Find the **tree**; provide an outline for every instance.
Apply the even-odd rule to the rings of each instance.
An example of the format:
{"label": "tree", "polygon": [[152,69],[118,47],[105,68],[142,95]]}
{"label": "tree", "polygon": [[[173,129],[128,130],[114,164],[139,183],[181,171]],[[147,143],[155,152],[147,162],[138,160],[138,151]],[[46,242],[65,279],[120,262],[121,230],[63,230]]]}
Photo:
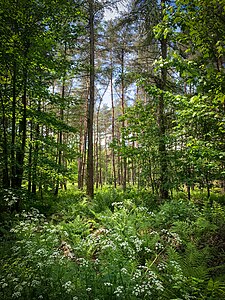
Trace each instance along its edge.
{"label": "tree", "polygon": [[[66,78],[71,70],[71,65],[75,63],[70,59],[64,59],[64,67],[58,45],[66,45],[72,57],[71,44],[75,43],[82,29],[81,23],[84,19],[78,2],[56,1],[54,5],[47,0],[39,1],[21,1],[14,5],[11,0],[2,2],[1,11],[1,25],[0,29],[2,34],[0,59],[1,63],[1,104],[3,111],[1,119],[5,144],[2,145],[4,162],[2,169],[4,187],[20,189],[24,180],[28,180],[28,189],[34,192],[39,181],[40,187],[45,180],[41,177],[48,174],[49,181],[52,181],[52,177],[57,176],[57,172],[64,172],[60,166],[64,160],[66,152],[63,148],[63,136],[65,131],[75,131],[72,127],[64,121],[64,110],[71,98],[66,95]],[[50,145],[50,141],[55,145],[53,136],[57,130],[59,134],[59,142],[57,146],[59,159],[53,163],[56,153]],[[52,82],[55,82],[63,78],[61,97],[55,91],[51,93]],[[60,106],[60,120],[57,122],[57,111]],[[49,168],[54,170],[50,180]],[[67,49],[64,56],[68,56]],[[36,171],[39,163],[39,172]],[[29,151],[27,156],[27,146]]]}
{"label": "tree", "polygon": [[88,149],[87,160],[87,195],[93,198],[94,192],[94,168],[93,145],[93,120],[94,114],[95,92],[95,44],[94,21],[94,1],[92,0],[88,0],[89,6],[89,25],[90,35],[89,39],[90,47],[90,70],[89,77],[90,75],[89,94],[88,108],[87,123]]}
{"label": "tree", "polygon": [[[167,138],[166,109],[164,96],[167,89],[168,82],[167,75],[168,72],[166,64],[168,53],[168,38],[166,33],[162,29],[161,34],[155,35],[154,32],[154,28],[160,24],[164,17],[166,10],[166,1],[162,0],[159,4],[157,1],[131,1],[130,15],[128,19],[129,22],[136,22],[141,20],[137,26],[140,35],[144,36],[143,41],[139,44],[139,48],[152,48],[154,52],[150,55],[151,63],[149,70],[149,65],[145,66],[145,60],[140,62],[143,70],[147,70],[147,72],[141,72],[143,80],[141,80],[142,85],[149,95],[149,97],[154,97],[156,113],[155,115],[158,128],[158,137],[156,141],[158,144],[158,162],[159,166],[158,170],[158,174],[160,197],[163,201],[169,197],[169,182],[168,171]],[[151,59],[155,55],[156,60],[160,58],[161,66],[157,73],[154,72],[153,59]],[[144,55],[149,55],[146,51]],[[141,53],[143,53],[142,49]]]}
{"label": "tree", "polygon": [[177,48],[173,55],[173,60],[177,70],[180,74],[180,82],[186,82],[183,97],[180,97],[179,113],[177,123],[178,130],[185,133],[185,154],[190,172],[186,173],[187,181],[207,188],[208,197],[210,197],[210,190],[215,180],[224,180],[224,174],[223,170],[224,160],[224,148],[221,142],[223,134],[221,130],[223,122],[222,117],[224,110],[223,100],[224,96],[224,49],[222,40],[225,35],[224,26],[224,7],[221,1],[213,1],[209,2],[201,1],[192,1],[190,4],[185,1],[177,1],[177,9],[172,20],[173,27],[179,26],[180,30],[176,35],[176,42]]}

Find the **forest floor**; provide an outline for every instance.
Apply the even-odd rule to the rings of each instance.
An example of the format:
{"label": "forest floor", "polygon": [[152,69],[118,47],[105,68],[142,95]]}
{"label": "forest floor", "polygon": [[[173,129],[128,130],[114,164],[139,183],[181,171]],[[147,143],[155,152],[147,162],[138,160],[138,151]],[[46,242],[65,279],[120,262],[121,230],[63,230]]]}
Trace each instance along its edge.
{"label": "forest floor", "polygon": [[[192,200],[188,201],[184,193],[178,193],[171,200],[160,204],[154,195],[145,190],[129,189],[125,192],[107,187],[97,191],[93,200],[88,199],[85,194],[72,188],[67,191],[61,191],[58,199],[51,195],[45,195],[43,199],[36,197],[31,197],[25,194],[18,196],[12,191],[3,191],[1,195],[3,209],[0,214],[0,300],[19,299],[80,300],[91,299],[95,300],[122,299],[128,300],[139,299],[209,299],[216,300],[225,298],[225,196],[218,193],[211,193],[212,207],[204,193],[193,193]],[[10,213],[10,207],[17,197],[22,197],[22,209],[20,213]]]}

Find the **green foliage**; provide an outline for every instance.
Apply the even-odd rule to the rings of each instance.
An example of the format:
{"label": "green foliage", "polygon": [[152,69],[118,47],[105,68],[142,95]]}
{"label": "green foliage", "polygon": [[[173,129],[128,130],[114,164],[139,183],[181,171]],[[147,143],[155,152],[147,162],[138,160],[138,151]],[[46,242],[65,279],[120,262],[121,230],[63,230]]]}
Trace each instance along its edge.
{"label": "green foliage", "polygon": [[121,189],[117,188],[117,189],[113,188],[106,186],[108,187],[103,187],[103,189],[96,191],[96,193],[93,204],[94,205],[94,209],[96,212],[100,212],[105,210],[106,209],[110,208],[111,211],[114,211],[114,208],[117,202],[123,202],[127,200],[132,200],[132,202],[134,202],[136,206],[142,206],[146,207],[151,210],[155,209],[157,200],[157,196],[151,193],[150,190],[146,189],[137,189],[137,188],[133,186],[129,187],[126,188],[126,192]]}
{"label": "green foliage", "polygon": [[156,213],[155,217],[155,221],[154,223],[156,227],[159,226],[163,226],[167,228],[170,228],[175,222],[179,220],[180,221],[190,222],[194,220],[195,220],[198,215],[198,210],[194,204],[188,201],[183,199],[181,200],[174,199],[174,200],[169,201],[159,207],[159,212]]}
{"label": "green foliage", "polygon": [[[0,15],[1,19],[0,31],[2,38],[0,42],[0,66],[1,111],[0,115],[1,121],[1,140],[0,147],[1,159],[5,162],[0,164],[1,180],[5,187],[21,187],[22,179],[28,184],[31,191],[31,184],[35,194],[38,185],[53,188],[56,181],[68,179],[71,173],[70,162],[77,157],[77,146],[74,147],[77,134],[77,126],[74,122],[71,111],[78,103],[77,96],[71,94],[69,86],[73,77],[77,72],[78,62],[72,58],[78,36],[84,33],[84,14],[79,1],[50,1],[22,0],[17,3],[8,0],[1,3]],[[64,135],[64,142],[59,142],[59,131]],[[64,164],[58,160],[59,153],[63,154]],[[61,91],[64,84],[64,91],[63,96]],[[63,112],[66,118],[62,118]]]}
{"label": "green foliage", "polygon": [[[221,299],[224,292],[224,284],[219,278],[221,274],[217,264],[222,261],[222,256],[218,257],[214,252],[223,246],[222,230],[225,220],[224,208],[215,202],[214,207],[202,206],[183,200],[172,200],[168,203],[151,205],[151,209],[140,203],[151,197],[147,192],[132,190],[123,194],[117,189],[99,191],[92,202],[82,193],[70,189],[66,194],[60,193],[58,198],[48,198],[44,199],[49,206],[47,217],[35,208],[31,208],[16,215],[9,226],[11,228],[7,235],[3,231],[0,243],[1,253],[0,267],[2,271],[0,277],[0,295],[2,299],[78,299],[150,299]],[[37,205],[46,213],[46,209],[37,198]],[[8,247],[4,246],[7,238]]]}

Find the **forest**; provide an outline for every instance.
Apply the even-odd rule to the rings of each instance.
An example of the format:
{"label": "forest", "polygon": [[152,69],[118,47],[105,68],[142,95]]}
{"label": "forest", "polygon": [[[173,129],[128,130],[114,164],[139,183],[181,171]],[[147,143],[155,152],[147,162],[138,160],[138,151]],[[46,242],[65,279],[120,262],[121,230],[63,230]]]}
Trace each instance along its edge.
{"label": "forest", "polygon": [[0,7],[0,249],[0,299],[43,300],[207,300],[225,299],[225,0],[1,0]]}

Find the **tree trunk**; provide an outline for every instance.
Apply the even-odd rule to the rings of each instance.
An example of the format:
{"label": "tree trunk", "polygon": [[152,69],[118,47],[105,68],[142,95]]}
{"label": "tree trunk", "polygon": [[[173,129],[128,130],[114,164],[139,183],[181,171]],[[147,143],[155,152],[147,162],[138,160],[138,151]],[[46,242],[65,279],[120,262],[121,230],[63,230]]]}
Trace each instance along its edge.
{"label": "tree trunk", "polygon": [[[121,99],[122,115],[126,114],[125,113],[125,96],[124,92],[125,88],[124,83],[124,49],[122,49],[121,58],[121,67],[122,71],[121,78]],[[126,190],[127,172],[127,159],[125,155],[125,153],[123,153],[123,162],[122,166],[123,170],[122,174],[123,176],[123,181],[122,183],[124,192]],[[125,122],[123,118],[122,123],[122,147],[124,151],[126,146],[125,141],[124,132],[125,126]]]}
{"label": "tree trunk", "polygon": [[2,119],[3,137],[3,146],[2,144],[3,152],[3,187],[5,188],[9,188],[10,184],[9,175],[8,156],[8,151],[7,132],[7,122],[5,110],[5,106],[2,94],[0,90],[1,103],[2,111]]}
{"label": "tree trunk", "polygon": [[[35,194],[36,194],[37,186],[37,166],[38,162],[39,148],[38,141],[40,134],[40,128],[39,124],[36,124],[35,133],[35,142],[34,153],[32,169],[32,193]],[[39,102],[38,110],[40,111],[41,109],[41,103]]]}
{"label": "tree trunk", "polygon": [[33,144],[33,123],[31,120],[30,125],[30,144],[29,149],[28,166],[28,190],[29,194],[31,192],[32,184],[32,159],[33,147],[32,142]]}
{"label": "tree trunk", "polygon": [[101,138],[99,141],[99,183],[101,187],[103,186],[102,171],[102,164],[103,166],[102,157],[102,153]]}
{"label": "tree trunk", "polygon": [[83,190],[84,186],[85,173],[87,148],[87,122],[88,108],[89,88],[89,84],[87,80],[86,83],[86,88],[87,92],[85,96],[85,101],[86,99],[85,106],[85,116],[80,115],[80,122],[81,126],[80,131],[80,147],[79,145],[80,156],[78,160],[78,188],[82,190]]}
{"label": "tree trunk", "polygon": [[20,144],[17,148],[16,159],[16,172],[15,187],[19,189],[21,188],[22,184],[23,175],[24,169],[24,163],[25,151],[26,141],[27,117],[27,67],[24,68],[24,73],[23,78],[24,82],[22,100],[22,104],[23,108],[22,113],[22,119],[19,125],[20,140],[21,138]]}
{"label": "tree trunk", "polygon": [[[159,97],[158,114],[159,139],[159,147],[158,145],[159,153],[160,175],[160,194],[161,200],[165,200],[169,198],[168,177],[167,151],[166,150],[166,135],[165,114],[165,104],[163,92]],[[164,65],[161,69],[161,76],[160,89],[162,90],[166,90],[167,78],[167,69]],[[164,61],[167,57],[167,41],[165,38],[161,38],[161,52],[162,58]],[[162,9],[164,8],[165,0],[163,0],[162,2],[161,0]]]}
{"label": "tree trunk", "polygon": [[16,132],[16,89],[17,71],[17,66],[15,61],[14,60],[13,69],[13,75],[12,79],[13,81],[12,100],[12,118],[11,141],[11,187],[14,188],[15,186],[16,170],[15,151]]}
{"label": "tree trunk", "polygon": [[[79,151],[79,155],[80,155],[78,159],[78,187],[79,189],[83,189],[84,183],[84,171],[85,167],[86,151],[86,145],[87,131],[86,126],[85,128],[81,128],[80,133]],[[83,122],[81,118],[80,119],[80,123],[82,123]]]}
{"label": "tree trunk", "polygon": [[[58,142],[59,147],[58,156],[58,176],[59,176],[61,165],[62,167],[62,154],[63,156],[62,150],[63,138],[63,134],[62,130],[59,131]],[[65,90],[65,78],[63,78],[62,88],[62,92],[61,96],[62,100],[60,111],[60,120],[63,121],[64,117],[64,112],[63,105],[64,107]],[[55,189],[54,194],[56,196],[58,195],[59,187],[59,185],[60,183],[58,178],[57,180]]]}
{"label": "tree trunk", "polygon": [[98,107],[96,117],[96,132],[95,137],[96,135],[95,148],[95,156],[96,166],[95,170],[96,174],[95,179],[96,189],[98,189],[99,181],[99,119],[100,109],[102,101],[102,99],[101,97]]}
{"label": "tree trunk", "polygon": [[[115,111],[114,102],[113,85],[113,68],[112,51],[111,54],[111,65],[110,82],[111,99],[112,117],[112,142],[114,142],[115,136]],[[113,146],[112,148],[112,162],[113,176],[114,188],[116,188],[117,184],[116,168],[115,157],[115,152]]]}
{"label": "tree trunk", "polygon": [[[132,159],[131,173],[132,181],[132,185],[135,186],[136,182],[136,160]],[[132,141],[132,149],[135,150],[135,143],[136,142]]]}
{"label": "tree trunk", "polygon": [[95,71],[94,58],[95,60],[94,54],[95,50],[94,39],[94,2],[93,0],[89,0],[89,16],[90,38],[90,74],[89,72],[90,79],[89,96],[88,111],[87,122],[88,144],[87,169],[87,195],[93,198],[94,194],[94,169],[93,148],[93,121],[94,111],[95,89],[95,85],[94,87],[95,81]]}

